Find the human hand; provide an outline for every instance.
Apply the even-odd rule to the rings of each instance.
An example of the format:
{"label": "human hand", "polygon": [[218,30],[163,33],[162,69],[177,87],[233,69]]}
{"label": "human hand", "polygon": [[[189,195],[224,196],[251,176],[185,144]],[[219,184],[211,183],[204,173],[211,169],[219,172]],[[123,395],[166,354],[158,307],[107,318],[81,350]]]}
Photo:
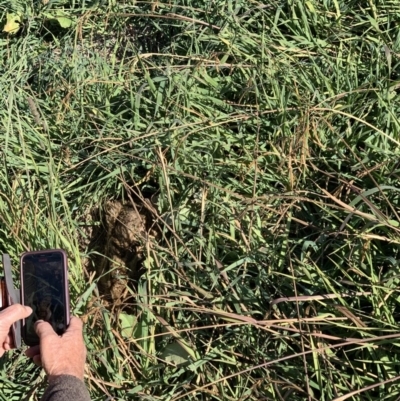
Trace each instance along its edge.
{"label": "human hand", "polygon": [[32,309],[30,307],[19,304],[15,304],[6,308],[0,312],[0,357],[3,355],[5,351],[9,350],[14,347],[13,340],[10,330],[11,326],[17,321],[28,317],[32,313]]}
{"label": "human hand", "polygon": [[82,331],[83,327],[82,321],[76,317],[71,317],[70,324],[68,328],[62,336],[57,335],[50,324],[41,320],[35,322],[35,330],[40,340],[40,344],[32,347],[26,351],[26,355],[31,358],[38,365],[43,367],[50,381],[60,375],[71,375],[83,380],[84,376],[84,369],[86,357],[86,348],[84,343]]}

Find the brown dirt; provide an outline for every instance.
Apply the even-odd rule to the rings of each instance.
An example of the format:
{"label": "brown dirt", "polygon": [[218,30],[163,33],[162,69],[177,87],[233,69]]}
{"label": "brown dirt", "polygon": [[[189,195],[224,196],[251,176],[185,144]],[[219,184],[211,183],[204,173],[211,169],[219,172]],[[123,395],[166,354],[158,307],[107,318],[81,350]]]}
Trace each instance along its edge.
{"label": "brown dirt", "polygon": [[130,203],[123,203],[119,201],[107,201],[102,208],[95,208],[90,212],[93,222],[100,221],[100,225],[92,227],[87,233],[89,240],[87,246],[91,256],[85,265],[89,273],[94,271],[99,280],[99,293],[106,301],[111,302],[115,306],[124,303],[129,296],[129,288],[133,288],[142,273],[142,265],[144,258],[144,245],[150,234],[150,229],[152,222],[152,218],[149,212],[142,204]]}

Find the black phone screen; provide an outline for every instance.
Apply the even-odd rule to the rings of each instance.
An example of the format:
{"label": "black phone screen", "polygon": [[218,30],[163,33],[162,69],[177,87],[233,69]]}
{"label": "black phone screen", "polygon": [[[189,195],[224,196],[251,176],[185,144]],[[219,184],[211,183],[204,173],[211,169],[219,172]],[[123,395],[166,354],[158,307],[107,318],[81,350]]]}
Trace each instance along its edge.
{"label": "black phone screen", "polygon": [[63,253],[57,251],[49,253],[24,255],[22,259],[22,267],[23,293],[24,304],[31,307],[33,311],[32,315],[25,320],[24,333],[24,340],[29,345],[39,344],[39,339],[34,330],[34,325],[37,320],[43,320],[51,324],[54,330],[58,334],[62,334],[65,330],[67,325],[66,318],[65,282],[66,280]]}

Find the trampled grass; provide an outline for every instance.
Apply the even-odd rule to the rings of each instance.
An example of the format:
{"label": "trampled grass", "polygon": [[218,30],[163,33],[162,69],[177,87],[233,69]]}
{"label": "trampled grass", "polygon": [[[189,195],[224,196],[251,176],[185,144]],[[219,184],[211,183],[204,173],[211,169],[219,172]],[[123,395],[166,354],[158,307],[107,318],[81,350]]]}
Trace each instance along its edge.
{"label": "trampled grass", "polygon": [[[399,315],[400,245],[400,137],[399,133],[400,7],[397,1],[298,0],[258,2],[249,0],[87,1],[0,1],[1,26],[13,21],[19,31],[3,32],[0,38],[0,234],[1,251],[10,253],[17,266],[18,254],[27,249],[62,247],[70,254],[70,289],[74,312],[85,319],[89,354],[86,377],[93,400],[364,400],[398,400],[400,387]],[[99,224],[89,211],[111,200],[139,203],[151,218],[151,229],[141,236],[144,275],[128,286],[120,303],[108,306],[98,286],[99,275],[89,269],[85,259],[102,250],[91,248],[87,225]],[[43,375],[17,351],[2,361],[0,400],[37,400],[44,389]]]}

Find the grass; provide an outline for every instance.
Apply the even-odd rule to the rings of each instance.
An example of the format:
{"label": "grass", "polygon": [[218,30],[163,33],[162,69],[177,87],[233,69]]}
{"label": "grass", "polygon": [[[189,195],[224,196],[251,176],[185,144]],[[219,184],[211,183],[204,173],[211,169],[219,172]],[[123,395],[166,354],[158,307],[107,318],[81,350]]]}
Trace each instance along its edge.
{"label": "grass", "polygon": [[[19,31],[0,36],[0,251],[10,253],[15,263],[23,250],[62,247],[70,257],[70,288],[73,311],[87,321],[85,335],[89,352],[86,379],[93,400],[347,400],[398,400],[400,380],[399,317],[400,247],[400,167],[399,102],[400,6],[397,1],[301,0],[259,2],[250,0],[88,1],[0,1],[0,21],[17,18]],[[107,307],[97,287],[99,277],[85,267],[84,260],[94,252],[85,245],[86,225],[92,223],[88,211],[116,198],[129,203],[132,197],[148,206],[157,234],[142,237],[145,252],[144,275],[131,285],[123,306]],[[18,351],[2,360],[0,400],[38,400],[45,386],[41,373]]]}

